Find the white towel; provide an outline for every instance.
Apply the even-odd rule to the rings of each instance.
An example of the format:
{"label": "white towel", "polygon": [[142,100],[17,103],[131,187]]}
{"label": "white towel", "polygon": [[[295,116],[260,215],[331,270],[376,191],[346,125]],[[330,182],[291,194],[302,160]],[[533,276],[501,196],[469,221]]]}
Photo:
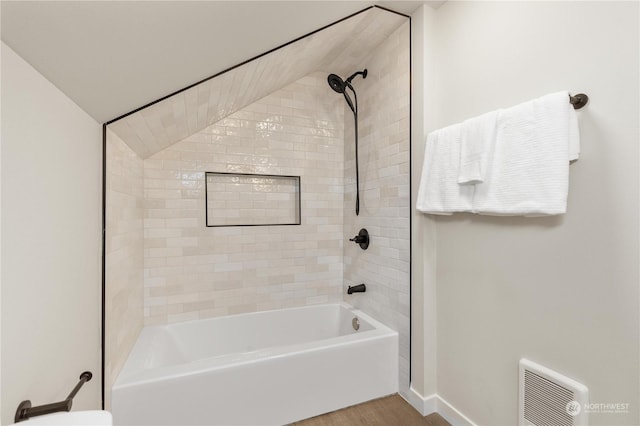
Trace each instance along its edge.
{"label": "white towel", "polygon": [[417,202],[417,209],[423,212],[433,214],[443,214],[447,215],[453,212],[470,211],[474,190],[474,185],[458,185],[457,180],[459,169],[461,132],[462,124],[456,124],[430,133],[427,138],[424,161]]}
{"label": "white towel", "polygon": [[498,114],[498,111],[493,111],[465,121],[462,126],[462,131],[460,153],[460,168],[457,182],[460,184],[476,184],[484,181],[487,168],[488,153],[494,141]]}
{"label": "white towel", "polygon": [[568,92],[564,91],[542,97],[499,112],[495,141],[489,149],[486,172],[484,181],[476,185],[473,201],[473,210],[479,214],[500,215],[520,215],[531,216],[565,214],[569,180],[569,161],[577,158],[579,154],[579,139],[575,111],[569,102]]}
{"label": "white towel", "polygon": [[576,110],[574,109],[572,105],[569,109],[569,161],[575,161],[579,159],[580,151],[580,145],[579,130]]}

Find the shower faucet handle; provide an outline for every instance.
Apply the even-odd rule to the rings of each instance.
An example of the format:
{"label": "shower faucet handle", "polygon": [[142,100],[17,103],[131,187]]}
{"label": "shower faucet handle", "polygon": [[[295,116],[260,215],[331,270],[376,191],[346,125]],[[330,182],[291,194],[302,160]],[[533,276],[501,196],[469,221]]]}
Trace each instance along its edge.
{"label": "shower faucet handle", "polygon": [[354,242],[359,245],[361,249],[365,250],[368,248],[370,241],[369,234],[367,230],[363,228],[358,232],[360,233],[353,238],[351,238],[348,240]]}

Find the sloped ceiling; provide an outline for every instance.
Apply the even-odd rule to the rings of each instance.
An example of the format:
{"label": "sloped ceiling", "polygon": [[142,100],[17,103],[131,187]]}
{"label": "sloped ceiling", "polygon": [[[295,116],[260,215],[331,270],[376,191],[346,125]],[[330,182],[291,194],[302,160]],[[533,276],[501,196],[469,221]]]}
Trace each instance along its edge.
{"label": "sloped ceiling", "polygon": [[360,0],[234,1],[4,1],[0,3],[1,33],[2,40],[82,108],[99,122],[105,122],[245,60],[374,4],[378,4],[409,15],[424,3],[436,8],[442,1],[364,1]]}
{"label": "sloped ceiling", "polygon": [[367,10],[247,63],[149,106],[112,123],[109,127],[141,157],[146,158],[189,136],[269,94],[315,71],[335,73],[345,78],[352,73],[367,67],[362,61],[397,28],[407,21],[406,17],[376,7]]}

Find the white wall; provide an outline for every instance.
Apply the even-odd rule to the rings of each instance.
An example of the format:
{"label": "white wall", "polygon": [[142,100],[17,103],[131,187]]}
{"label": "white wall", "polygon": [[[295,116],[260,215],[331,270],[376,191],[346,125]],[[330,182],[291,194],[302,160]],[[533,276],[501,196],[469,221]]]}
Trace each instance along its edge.
{"label": "white wall", "polygon": [[101,126],[89,116],[3,43],[2,48],[2,165],[2,230],[2,366],[2,424],[11,423],[19,402],[29,398],[35,406],[64,399],[77,382],[81,372],[89,370],[95,375],[74,399],[74,409],[97,409],[100,403],[100,280],[101,244],[100,240],[101,196]]}
{"label": "white wall", "polygon": [[437,393],[478,424],[499,425],[516,424],[517,409],[517,362],[524,356],[588,385],[592,403],[630,403],[629,414],[591,414],[590,425],[640,425],[638,246],[639,63],[638,2],[447,2],[438,10],[430,34],[435,40],[434,51],[437,68],[433,92],[424,95],[436,97],[438,109],[431,112],[426,132],[501,107],[505,107],[560,89],[587,93],[592,101],[578,113],[582,140],[582,156],[572,167],[568,211],[565,216],[541,218],[488,217],[460,214],[437,219]]}

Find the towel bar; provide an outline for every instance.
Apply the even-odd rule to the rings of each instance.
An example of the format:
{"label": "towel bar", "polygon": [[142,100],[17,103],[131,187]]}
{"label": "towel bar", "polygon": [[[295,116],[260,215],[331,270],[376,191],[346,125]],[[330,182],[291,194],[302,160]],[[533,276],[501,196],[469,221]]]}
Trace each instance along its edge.
{"label": "towel bar", "polygon": [[574,96],[569,95],[571,105],[572,104],[575,110],[580,109],[586,105],[589,99],[587,95],[581,93]]}

